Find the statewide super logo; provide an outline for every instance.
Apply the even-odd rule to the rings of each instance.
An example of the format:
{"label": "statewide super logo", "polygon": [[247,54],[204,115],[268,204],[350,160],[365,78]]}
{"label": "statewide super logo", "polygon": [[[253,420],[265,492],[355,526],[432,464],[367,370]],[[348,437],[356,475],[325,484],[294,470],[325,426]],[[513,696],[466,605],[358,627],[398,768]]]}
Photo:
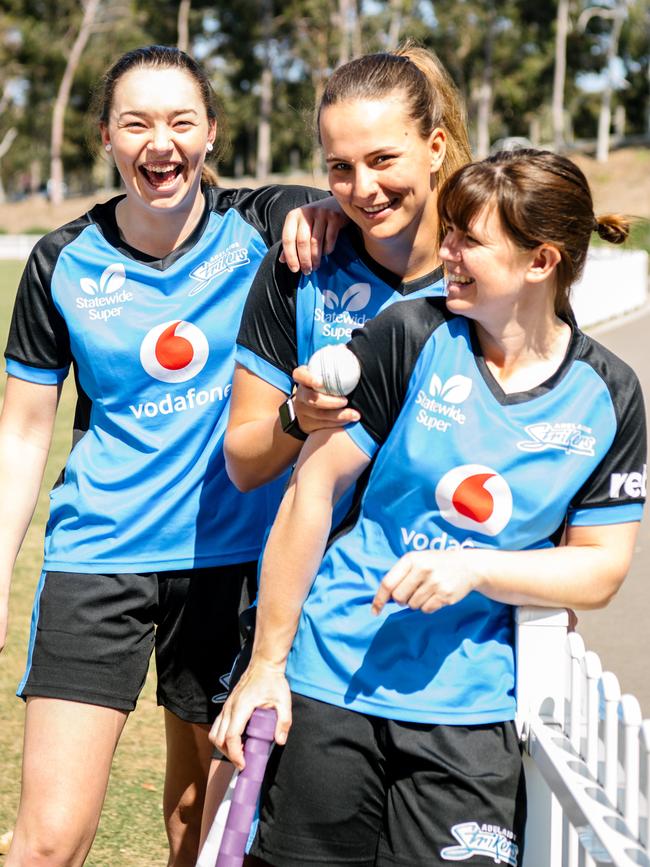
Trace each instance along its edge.
{"label": "statewide super logo", "polygon": [[454,468],[441,478],[435,490],[435,497],[442,518],[450,524],[464,530],[489,536],[496,536],[506,527],[512,515],[513,503],[511,491],[505,479],[494,470],[484,465],[470,464]]}
{"label": "statewide super logo", "polygon": [[452,421],[464,425],[466,418],[460,407],[471,394],[472,386],[472,381],[469,377],[458,374],[452,376],[443,383],[438,375],[434,372],[429,385],[429,395],[422,388],[418,392],[415,403],[421,408],[416,417],[416,421],[428,430],[436,430],[444,432],[450,428]]}
{"label": "statewide super logo", "polygon": [[332,340],[349,340],[353,329],[364,325],[368,317],[362,312],[370,302],[371,296],[371,287],[369,283],[355,283],[347,288],[341,295],[331,289],[324,289],[323,294],[323,301],[324,309],[317,308],[315,312],[315,322],[323,324],[322,335]]}
{"label": "statewide super logo", "polygon": [[371,291],[370,283],[356,283],[347,288],[339,299],[338,293],[331,290],[327,290],[323,293],[325,307],[331,310],[350,313],[362,310],[366,307],[370,299]]}
{"label": "statewide super logo", "polygon": [[79,282],[84,295],[76,297],[76,304],[78,309],[87,311],[89,320],[104,322],[121,315],[125,303],[132,301],[134,297],[133,293],[125,288],[126,276],[124,265],[120,263],[115,263],[108,266],[101,274],[98,281],[88,277],[82,277]]}
{"label": "statewide super logo", "polygon": [[149,375],[163,382],[174,383],[184,382],[196,376],[205,366],[209,353],[208,341],[202,331],[191,323],[180,320],[172,320],[157,326],[149,331],[142,342],[140,352],[140,359],[144,368]]}

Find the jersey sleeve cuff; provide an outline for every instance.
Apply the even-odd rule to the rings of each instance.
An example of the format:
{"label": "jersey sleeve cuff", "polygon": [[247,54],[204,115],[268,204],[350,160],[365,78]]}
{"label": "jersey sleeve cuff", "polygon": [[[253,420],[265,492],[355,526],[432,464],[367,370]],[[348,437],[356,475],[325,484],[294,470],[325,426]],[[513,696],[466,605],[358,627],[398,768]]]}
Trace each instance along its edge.
{"label": "jersey sleeve cuff", "polygon": [[293,380],[284,372],[243,346],[237,344],[235,357],[237,362],[263,380],[288,395],[292,394],[293,386]]}
{"label": "jersey sleeve cuff", "polygon": [[24,364],[13,359],[6,358],[6,373],[13,377],[37,384],[52,385],[57,385],[65,380],[69,370],[69,366],[58,369],[52,369],[38,368]]}
{"label": "jersey sleeve cuff", "polygon": [[571,526],[587,526],[608,525],[641,521],[644,506],[640,503],[629,503],[606,507],[577,510],[569,514],[567,523]]}
{"label": "jersey sleeve cuff", "polygon": [[355,422],[348,425],[344,428],[346,432],[357,446],[371,459],[380,446],[378,444],[367,431],[360,422]]}

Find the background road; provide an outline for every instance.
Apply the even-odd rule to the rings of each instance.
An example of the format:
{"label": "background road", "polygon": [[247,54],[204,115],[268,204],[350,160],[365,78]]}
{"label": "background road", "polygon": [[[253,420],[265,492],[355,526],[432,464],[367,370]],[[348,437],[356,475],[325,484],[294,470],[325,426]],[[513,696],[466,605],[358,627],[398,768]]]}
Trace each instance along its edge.
{"label": "background road", "polygon": [[[650,716],[650,508],[646,506],[646,513],[640,529],[635,556],[630,572],[621,590],[606,609],[579,613],[578,631],[583,635],[587,649],[597,652],[603,664],[603,668],[614,672],[619,680],[622,692],[634,694],[640,702],[644,719]],[[645,395],[646,417],[650,430],[650,305],[638,313],[602,328],[589,329],[590,334],[630,364],[638,375]]]}

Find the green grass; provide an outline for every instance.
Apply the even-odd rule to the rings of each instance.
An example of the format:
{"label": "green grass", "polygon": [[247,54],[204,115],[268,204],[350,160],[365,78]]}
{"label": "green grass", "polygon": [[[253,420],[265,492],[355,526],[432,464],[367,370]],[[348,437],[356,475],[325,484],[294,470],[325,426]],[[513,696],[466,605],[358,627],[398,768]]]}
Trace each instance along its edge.
{"label": "green grass", "polygon": [[[86,863],[90,867],[162,867],[167,863],[166,844],[161,808],[164,765],[164,740],[162,710],[156,707],[154,678],[150,675],[135,712],[128,722],[116,755],[112,777],[96,841]],[[10,603],[10,620],[7,644],[0,658],[0,755],[2,759],[2,784],[0,788],[0,836],[12,827],[18,806],[24,705],[13,693],[24,671],[33,594],[41,571],[43,535],[48,509],[48,492],[65,461],[71,441],[71,423],[75,397],[73,384],[69,383],[64,390],[46,475],[34,520],[25,540],[14,574]],[[21,263],[0,261],[0,341],[4,350],[15,290],[23,267]],[[5,390],[3,376],[0,391]]]}

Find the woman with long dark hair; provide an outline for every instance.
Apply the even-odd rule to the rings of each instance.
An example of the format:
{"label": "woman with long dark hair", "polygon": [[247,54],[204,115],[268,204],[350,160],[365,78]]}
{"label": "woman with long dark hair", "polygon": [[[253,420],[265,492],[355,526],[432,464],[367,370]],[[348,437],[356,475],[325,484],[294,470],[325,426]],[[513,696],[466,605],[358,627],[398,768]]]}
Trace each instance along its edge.
{"label": "woman with long dark hair", "polygon": [[42,238],[29,259],[19,289],[6,352],[8,380],[0,429],[0,475],[3,481],[0,580],[0,647],[5,640],[8,589],[14,561],[32,514],[44,469],[62,382],[72,367],[78,392],[73,449],[52,496],[43,571],[37,591],[27,669],[18,693],[27,701],[22,792],[14,839],[6,864],[83,864],[97,828],[115,747],[145,679],[150,654],[155,648],[159,703],[164,706],[167,747],[164,811],[170,846],[170,866],[195,864],[209,756],[208,726],[219,709],[220,675],[228,670],[239,648],[238,612],[254,589],[262,533],[277,504],[277,493],[268,488],[244,498],[227,478],[222,451],[240,315],[252,278],[267,249],[280,238],[287,212],[327,194],[298,187],[267,186],[256,190],[218,188],[204,163],[216,146],[218,120],[215,97],[206,74],[190,56],[172,47],[150,46],[125,53],[106,74],[97,101],[102,144],[119,171],[126,192]]}

